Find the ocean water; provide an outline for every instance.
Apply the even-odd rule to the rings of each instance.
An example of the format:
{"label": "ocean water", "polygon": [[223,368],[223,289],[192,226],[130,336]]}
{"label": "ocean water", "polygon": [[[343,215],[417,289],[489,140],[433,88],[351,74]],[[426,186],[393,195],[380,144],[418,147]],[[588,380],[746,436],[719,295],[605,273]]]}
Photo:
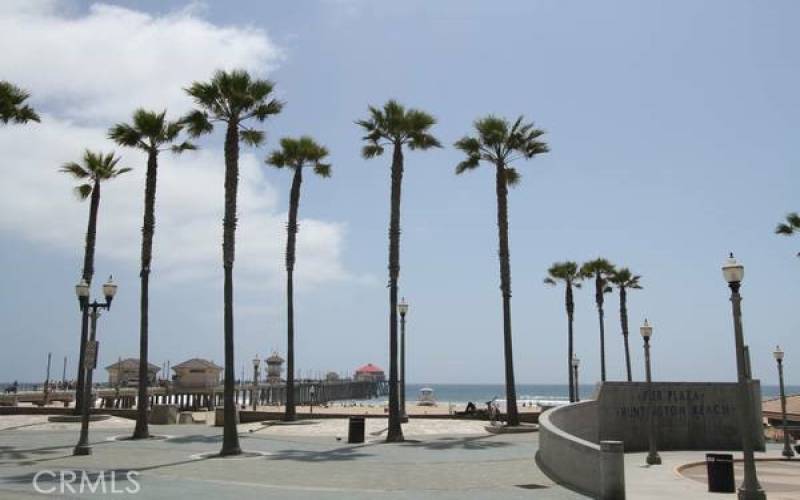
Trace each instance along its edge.
{"label": "ocean water", "polygon": [[[450,384],[444,383],[412,384],[408,383],[406,387],[406,401],[410,403],[416,401],[420,388],[427,387],[433,389],[435,399],[440,402],[464,403],[472,401],[479,407],[494,398],[505,399],[505,386],[501,384]],[[520,401],[525,399],[544,400],[568,400],[569,393],[567,384],[517,384],[517,397]],[[762,385],[762,399],[772,399],[779,396],[779,385]],[[581,399],[589,398],[594,392],[595,385],[581,384],[579,388],[579,395]],[[787,395],[794,394],[800,394],[800,386],[793,385],[785,387]],[[388,397],[380,398],[385,401]]]}

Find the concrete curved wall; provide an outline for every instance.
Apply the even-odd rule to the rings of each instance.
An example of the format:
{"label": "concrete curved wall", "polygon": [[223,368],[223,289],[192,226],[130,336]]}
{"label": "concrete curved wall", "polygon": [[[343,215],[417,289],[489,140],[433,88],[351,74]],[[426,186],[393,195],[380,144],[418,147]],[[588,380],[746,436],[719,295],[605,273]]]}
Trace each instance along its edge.
{"label": "concrete curved wall", "polygon": [[608,442],[598,443],[598,406],[596,401],[586,401],[552,409],[542,414],[539,419],[539,449],[536,459],[541,469],[554,480],[577,491],[596,498],[607,499],[625,499],[624,476],[624,456],[621,442]]}

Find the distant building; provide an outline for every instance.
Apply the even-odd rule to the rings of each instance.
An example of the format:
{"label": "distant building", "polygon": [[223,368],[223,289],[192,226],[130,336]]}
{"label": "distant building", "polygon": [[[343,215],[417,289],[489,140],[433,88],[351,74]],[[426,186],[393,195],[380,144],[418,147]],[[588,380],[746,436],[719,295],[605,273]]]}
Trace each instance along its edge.
{"label": "distant building", "polygon": [[[110,365],[105,368],[108,373],[108,381],[111,386],[124,386],[138,385],[139,381],[139,359],[133,358],[128,358]],[[158,366],[148,363],[148,385],[155,385],[157,377],[157,373],[161,370]]]}
{"label": "distant building", "polygon": [[197,358],[193,358],[172,367],[175,373],[173,379],[176,387],[185,388],[204,388],[215,387],[220,384],[220,376],[223,368],[217,365],[213,361]]}
{"label": "distant building", "polygon": [[370,363],[357,369],[355,373],[354,380],[359,381],[385,381],[385,374],[383,370],[379,367]]}
{"label": "distant building", "polygon": [[271,356],[266,359],[267,369],[267,375],[266,380],[268,384],[276,384],[281,382],[282,366],[285,360],[278,355],[277,353],[273,352]]}

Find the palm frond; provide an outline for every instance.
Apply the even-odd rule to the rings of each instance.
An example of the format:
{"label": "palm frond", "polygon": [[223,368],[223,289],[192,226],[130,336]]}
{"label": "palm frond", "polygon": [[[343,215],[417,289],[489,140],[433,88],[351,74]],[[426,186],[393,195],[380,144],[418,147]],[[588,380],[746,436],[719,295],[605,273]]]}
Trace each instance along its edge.
{"label": "palm frond", "polygon": [[368,144],[362,147],[362,156],[366,159],[370,159],[383,154],[385,149],[381,146],[376,144]]}
{"label": "palm frond", "polygon": [[520,183],[521,179],[521,175],[515,168],[511,167],[504,167],[504,175],[507,185],[511,187],[515,187]]}
{"label": "palm frond", "polygon": [[265,133],[263,131],[251,129],[242,130],[240,134],[240,139],[245,143],[251,146],[256,147],[260,145],[264,141],[265,137]]}
{"label": "palm frond", "polygon": [[210,133],[213,129],[213,125],[210,120],[208,115],[205,111],[197,110],[193,110],[183,117],[180,121],[181,124],[185,126],[190,136],[197,137],[206,133]]}
{"label": "palm frond", "polygon": [[82,184],[73,188],[74,193],[80,200],[84,200],[88,198],[91,194],[93,189],[92,185],[88,184]]}

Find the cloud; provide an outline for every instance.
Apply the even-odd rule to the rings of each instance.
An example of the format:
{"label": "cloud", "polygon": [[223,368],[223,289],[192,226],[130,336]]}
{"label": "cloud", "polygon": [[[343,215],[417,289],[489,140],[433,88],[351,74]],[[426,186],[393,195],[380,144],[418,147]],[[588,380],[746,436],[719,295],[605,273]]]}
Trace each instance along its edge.
{"label": "cloud", "polygon": [[[89,205],[77,201],[70,189],[74,182],[56,169],[65,162],[79,160],[84,148],[106,151],[117,149],[123,157],[122,165],[133,167],[134,171],[108,183],[102,191],[97,253],[138,267],[145,167],[144,154],[114,147],[106,138],[108,124],[121,120],[128,121],[134,107],[169,108],[174,117],[191,105],[181,89],[191,81],[205,78],[218,68],[240,67],[262,76],[282,58],[281,52],[263,31],[249,28],[219,27],[199,18],[193,8],[158,16],[119,7],[92,5],[87,13],[72,15],[51,2],[2,4],[0,8],[0,45],[19,49],[0,53],[2,76],[31,91],[43,123],[0,129],[0,176],[0,231],[81,255]],[[178,156],[165,152],[160,157],[157,203],[154,271],[162,279],[184,281],[220,279],[223,196],[223,152],[217,146]],[[237,272],[239,285],[261,288],[282,285],[286,207],[266,178],[260,152],[243,147],[239,193],[239,229],[237,233]],[[311,285],[349,278],[341,263],[346,227],[342,223],[305,219],[298,237],[298,280]]]}
{"label": "cloud", "polygon": [[71,16],[58,4],[51,2],[13,2],[2,7],[0,19],[0,45],[7,48],[0,57],[4,78],[20,82],[40,100],[44,100],[64,116],[81,120],[101,122],[126,118],[134,106],[158,109],[165,108],[179,112],[191,104],[182,89],[192,81],[207,78],[217,69],[244,68],[260,75],[273,70],[283,57],[283,53],[261,29],[217,26],[197,16],[197,9],[190,7],[159,16],[112,5],[92,4],[85,15]]}

